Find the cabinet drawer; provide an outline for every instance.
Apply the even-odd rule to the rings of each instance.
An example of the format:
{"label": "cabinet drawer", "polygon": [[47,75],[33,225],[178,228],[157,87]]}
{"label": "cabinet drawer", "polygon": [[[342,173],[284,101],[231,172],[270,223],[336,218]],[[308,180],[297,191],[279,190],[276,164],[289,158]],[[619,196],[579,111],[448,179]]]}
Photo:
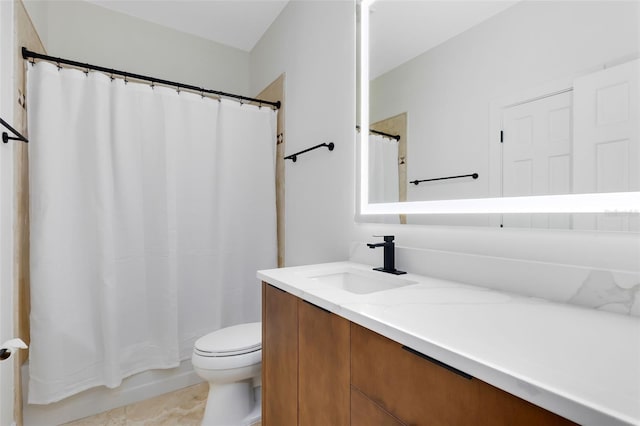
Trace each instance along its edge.
{"label": "cabinet drawer", "polygon": [[442,425],[505,426],[574,425],[570,421],[463,373],[406,349],[402,345],[352,323],[351,344],[352,386],[406,424],[417,425]]}
{"label": "cabinet drawer", "polygon": [[476,424],[477,393],[473,381],[458,375],[446,369],[425,360],[403,349],[402,345],[352,323],[352,385],[360,390],[371,399],[390,413],[407,424],[418,425],[469,425]]}
{"label": "cabinet drawer", "polygon": [[478,384],[479,400],[481,409],[478,410],[478,424],[486,425],[507,426],[517,425],[530,426],[548,425],[551,426],[567,426],[576,425],[576,423],[535,405],[500,389],[479,380],[476,380]]}
{"label": "cabinet drawer", "polygon": [[351,390],[351,426],[370,426],[374,425],[379,426],[407,426],[377,405],[356,388],[352,387]]}

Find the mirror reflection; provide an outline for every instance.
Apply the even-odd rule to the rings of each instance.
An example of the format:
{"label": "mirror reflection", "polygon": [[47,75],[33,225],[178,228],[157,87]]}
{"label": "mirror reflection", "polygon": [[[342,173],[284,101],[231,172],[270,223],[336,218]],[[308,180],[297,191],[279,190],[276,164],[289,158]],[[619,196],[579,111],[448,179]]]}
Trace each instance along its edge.
{"label": "mirror reflection", "polygon": [[[421,1],[378,0],[371,5],[369,42],[370,64],[370,129],[399,137],[399,140],[371,133],[369,148],[369,203],[580,193],[640,191],[638,125],[639,2],[631,1]],[[568,215],[558,215],[556,227],[574,227]]]}

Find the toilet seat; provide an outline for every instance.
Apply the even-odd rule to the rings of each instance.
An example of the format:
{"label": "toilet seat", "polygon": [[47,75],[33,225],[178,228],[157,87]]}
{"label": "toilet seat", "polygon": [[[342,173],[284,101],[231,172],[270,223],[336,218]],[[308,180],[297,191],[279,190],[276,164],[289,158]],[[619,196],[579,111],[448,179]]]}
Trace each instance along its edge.
{"label": "toilet seat", "polygon": [[255,322],[253,323],[241,324],[221,329],[206,335],[198,339],[194,345],[194,354],[205,357],[229,357],[247,354],[261,350],[261,335],[262,331],[261,322]]}

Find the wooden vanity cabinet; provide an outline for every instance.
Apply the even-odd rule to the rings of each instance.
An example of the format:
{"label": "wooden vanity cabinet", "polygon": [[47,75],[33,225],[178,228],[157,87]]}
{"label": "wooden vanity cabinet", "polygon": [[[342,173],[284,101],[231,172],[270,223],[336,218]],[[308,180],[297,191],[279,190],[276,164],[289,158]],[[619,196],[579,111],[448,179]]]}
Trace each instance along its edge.
{"label": "wooden vanity cabinet", "polygon": [[399,426],[403,425],[482,426],[553,426],[575,425],[568,420],[403,346],[398,343],[263,282],[263,392],[263,426],[347,426]]}

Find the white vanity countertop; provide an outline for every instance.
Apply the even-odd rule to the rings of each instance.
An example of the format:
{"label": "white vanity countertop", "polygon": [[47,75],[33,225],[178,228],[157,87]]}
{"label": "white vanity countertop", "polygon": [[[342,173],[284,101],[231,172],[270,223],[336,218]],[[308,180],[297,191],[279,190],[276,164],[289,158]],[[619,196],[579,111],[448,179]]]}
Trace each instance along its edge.
{"label": "white vanity countertop", "polygon": [[349,270],[395,280],[395,276],[371,270],[371,266],[350,262],[332,263],[258,271],[258,278],[406,346],[423,353],[517,396],[583,425],[640,425],[640,318],[576,307],[454,282],[410,274],[402,275],[397,279],[415,281],[412,285],[366,294],[357,294],[318,282],[312,277]]}

